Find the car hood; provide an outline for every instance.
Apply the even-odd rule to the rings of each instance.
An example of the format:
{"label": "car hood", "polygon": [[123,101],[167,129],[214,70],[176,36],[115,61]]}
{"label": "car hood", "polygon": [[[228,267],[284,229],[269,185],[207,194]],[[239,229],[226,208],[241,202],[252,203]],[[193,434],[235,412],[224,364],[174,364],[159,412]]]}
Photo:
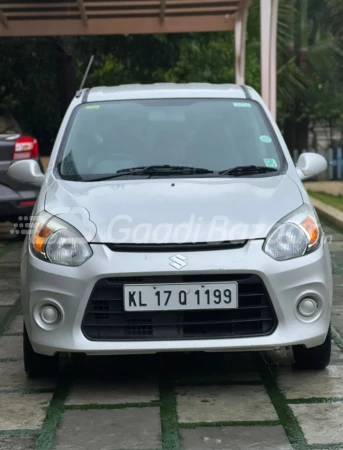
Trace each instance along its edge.
{"label": "car hood", "polygon": [[218,178],[118,180],[85,183],[56,180],[47,191],[45,201],[45,210],[59,216],[79,229],[89,241],[100,243],[153,243],[216,242],[265,238],[272,226],[286,215],[302,205],[303,201],[298,185],[286,175],[256,178]]}

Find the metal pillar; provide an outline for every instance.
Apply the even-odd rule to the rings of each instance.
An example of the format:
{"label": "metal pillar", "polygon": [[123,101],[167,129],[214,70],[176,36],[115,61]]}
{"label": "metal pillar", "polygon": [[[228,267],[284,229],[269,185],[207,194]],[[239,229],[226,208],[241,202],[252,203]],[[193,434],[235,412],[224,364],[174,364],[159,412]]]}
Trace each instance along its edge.
{"label": "metal pillar", "polygon": [[245,85],[245,70],[246,48],[246,31],[248,15],[250,0],[242,0],[240,7],[235,16],[235,64],[236,84]]}
{"label": "metal pillar", "polygon": [[277,90],[277,29],[278,7],[278,0],[260,0],[260,13],[261,35],[261,93],[264,100],[271,112],[274,118],[276,118],[277,102],[276,94]]}

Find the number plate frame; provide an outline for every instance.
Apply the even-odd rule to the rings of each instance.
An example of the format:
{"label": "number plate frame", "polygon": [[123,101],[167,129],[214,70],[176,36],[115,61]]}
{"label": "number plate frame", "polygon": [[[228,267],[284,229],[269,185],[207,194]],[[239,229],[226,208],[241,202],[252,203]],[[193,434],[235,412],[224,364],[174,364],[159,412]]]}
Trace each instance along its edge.
{"label": "number plate frame", "polygon": [[[124,310],[128,312],[159,311],[205,310],[224,309],[238,309],[238,282],[212,282],[210,283],[195,283],[161,284],[132,284],[123,286]],[[224,300],[229,298],[223,295],[225,290],[231,291],[231,300],[228,304]],[[220,303],[214,303],[220,300],[213,295],[215,290],[220,290],[222,294]],[[184,294],[180,294],[181,291],[186,292],[186,304],[181,304],[185,299]],[[210,290],[210,301],[208,298],[207,290]],[[168,293],[166,291],[172,291],[167,302]],[[155,293],[160,292],[160,297]],[[199,294],[195,293],[199,290]],[[133,291],[136,294],[132,295]]]}

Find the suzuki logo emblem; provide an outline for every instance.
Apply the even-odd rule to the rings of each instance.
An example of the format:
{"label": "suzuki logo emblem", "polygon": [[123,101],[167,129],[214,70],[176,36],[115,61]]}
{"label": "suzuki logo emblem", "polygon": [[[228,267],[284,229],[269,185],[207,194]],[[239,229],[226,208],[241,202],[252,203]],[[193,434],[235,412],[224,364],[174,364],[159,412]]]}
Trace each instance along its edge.
{"label": "suzuki logo emblem", "polygon": [[178,254],[169,258],[171,262],[170,265],[171,266],[178,270],[182,269],[183,267],[187,266],[187,258],[184,256],[180,254]]}

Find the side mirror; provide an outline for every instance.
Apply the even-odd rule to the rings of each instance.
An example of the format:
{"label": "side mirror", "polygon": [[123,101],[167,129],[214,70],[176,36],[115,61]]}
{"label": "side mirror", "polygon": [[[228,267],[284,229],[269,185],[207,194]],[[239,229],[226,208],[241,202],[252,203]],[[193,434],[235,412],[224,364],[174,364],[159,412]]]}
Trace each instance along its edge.
{"label": "side mirror", "polygon": [[32,186],[41,187],[43,183],[45,177],[41,170],[39,165],[37,161],[32,159],[30,160],[25,160],[14,162],[9,168],[7,174],[10,177],[15,180]]}
{"label": "side mirror", "polygon": [[323,172],[327,169],[327,162],[324,157],[316,153],[304,153],[300,155],[300,156],[296,165],[296,169],[299,176],[301,180],[304,180],[318,175]]}

